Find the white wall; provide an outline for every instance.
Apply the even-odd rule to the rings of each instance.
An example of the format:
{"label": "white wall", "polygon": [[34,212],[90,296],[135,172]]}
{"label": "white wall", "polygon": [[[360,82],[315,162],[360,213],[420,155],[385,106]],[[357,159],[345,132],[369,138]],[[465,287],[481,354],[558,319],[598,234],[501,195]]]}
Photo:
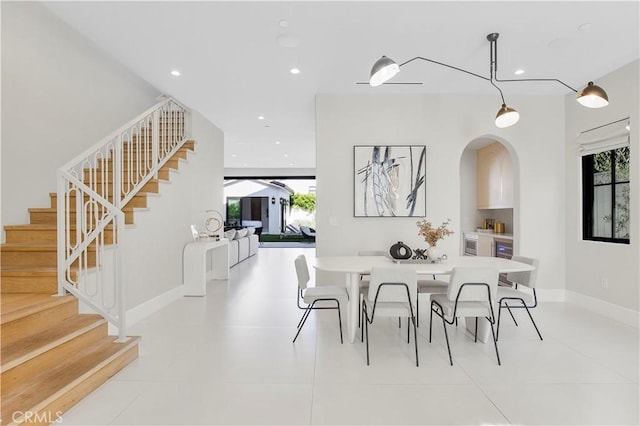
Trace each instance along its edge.
{"label": "white wall", "polygon": [[49,192],[56,191],[56,169],[61,166],[123,124],[156,103],[157,90],[96,49],[93,45],[36,2],[2,2],[1,50],[2,58],[2,225],[28,223],[28,207],[49,207]]}
{"label": "white wall", "polygon": [[[108,57],[37,3],[25,2],[2,2],[2,224],[28,223],[28,207],[49,207],[48,193],[56,191],[56,169],[157,102],[158,91]],[[136,306],[182,284],[182,247],[192,237],[188,226],[193,223],[204,229],[205,210],[214,208],[222,212],[224,139],[222,132],[197,112],[192,112],[192,133],[197,148],[171,177],[171,183],[161,183],[160,194],[150,197],[147,210],[135,212],[135,225],[126,228],[124,239],[128,256],[124,266],[128,308]]]}
{"label": "white wall", "polygon": [[198,229],[205,229],[206,210],[214,209],[223,212],[223,159],[224,137],[222,132],[197,112],[192,113],[193,138],[196,142],[195,151],[189,153],[187,161],[181,161],[178,171],[171,173],[170,182],[161,184],[159,194],[150,196],[147,211],[135,211],[135,225],[125,231],[126,252],[124,270],[128,309],[134,307],[182,284],[182,254],[185,243],[192,241],[190,225],[195,224]]}
{"label": "white wall", "polygon": [[[610,101],[607,107],[594,110],[582,107],[576,102],[574,94],[567,96],[565,102],[566,124],[566,180],[567,204],[565,220],[566,226],[567,266],[567,289],[580,294],[602,300],[637,311],[639,310],[640,264],[640,159],[638,139],[640,122],[639,107],[639,61],[637,60],[624,67],[599,79],[595,83],[607,91]],[[577,155],[576,142],[578,132],[587,130],[625,117],[631,117],[631,196],[630,245],[582,241],[581,198],[581,177],[580,160]],[[608,288],[603,288],[600,281],[604,278],[608,280]]]}
{"label": "white wall", "polygon": [[413,248],[427,246],[417,235],[416,218],[353,218],[353,146],[380,144],[423,144],[427,146],[427,218],[438,223],[450,217],[456,235],[444,239],[440,244],[445,253],[459,254],[461,225],[460,162],[463,151],[469,142],[480,137],[508,142],[517,160],[516,182],[520,185],[516,199],[520,203],[519,218],[514,218],[515,232],[520,235],[520,244],[515,249],[517,253],[540,258],[539,286],[543,288],[564,289],[565,271],[564,186],[558,183],[564,181],[564,97],[509,96],[509,104],[520,111],[521,119],[516,126],[506,129],[497,129],[493,123],[499,104],[495,96],[375,95],[317,95],[316,100],[317,252],[317,256],[356,254],[360,250],[387,250],[395,241],[402,240]]}

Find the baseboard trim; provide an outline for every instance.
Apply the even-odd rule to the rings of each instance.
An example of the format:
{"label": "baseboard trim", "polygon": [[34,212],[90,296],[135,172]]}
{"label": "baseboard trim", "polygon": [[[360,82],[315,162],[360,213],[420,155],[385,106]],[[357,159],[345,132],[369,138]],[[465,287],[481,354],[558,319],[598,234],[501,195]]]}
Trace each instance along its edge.
{"label": "baseboard trim", "polygon": [[[129,328],[141,320],[154,313],[171,303],[183,297],[184,290],[182,284],[145,302],[126,311],[126,328]],[[110,323],[109,326],[109,334],[118,334],[118,329]]]}
{"label": "baseboard trim", "polygon": [[566,302],[574,304],[630,326],[638,328],[640,325],[640,312],[592,297],[581,294],[567,289],[565,298]]}
{"label": "baseboard trim", "polygon": [[566,302],[566,291],[563,289],[536,289],[537,299],[542,302]]}

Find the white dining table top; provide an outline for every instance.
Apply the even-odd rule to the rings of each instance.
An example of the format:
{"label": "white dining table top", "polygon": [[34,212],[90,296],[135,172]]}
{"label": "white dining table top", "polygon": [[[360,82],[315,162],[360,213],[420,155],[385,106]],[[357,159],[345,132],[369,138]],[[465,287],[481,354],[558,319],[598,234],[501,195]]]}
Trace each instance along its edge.
{"label": "white dining table top", "polygon": [[426,274],[445,275],[450,273],[454,267],[492,267],[498,269],[500,273],[530,271],[535,269],[532,265],[502,258],[475,256],[452,256],[438,263],[398,263],[387,256],[333,256],[331,257],[316,257],[312,263],[313,267],[319,270],[333,272],[369,274],[374,267],[394,267],[415,270],[419,275]]}

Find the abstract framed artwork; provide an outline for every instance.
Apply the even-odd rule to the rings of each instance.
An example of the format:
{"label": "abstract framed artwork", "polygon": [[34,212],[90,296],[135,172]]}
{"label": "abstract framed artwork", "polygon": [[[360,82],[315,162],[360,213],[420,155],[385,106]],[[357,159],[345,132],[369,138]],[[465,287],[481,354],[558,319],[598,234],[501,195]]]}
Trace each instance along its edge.
{"label": "abstract framed artwork", "polygon": [[420,145],[389,145],[385,146],[354,146],[354,217],[424,217],[426,213],[426,146]]}

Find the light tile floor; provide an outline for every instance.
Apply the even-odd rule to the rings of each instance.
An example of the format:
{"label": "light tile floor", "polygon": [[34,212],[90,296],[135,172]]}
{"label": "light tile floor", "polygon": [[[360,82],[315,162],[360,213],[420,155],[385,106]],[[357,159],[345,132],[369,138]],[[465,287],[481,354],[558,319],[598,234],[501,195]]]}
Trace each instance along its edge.
{"label": "light tile floor", "polygon": [[[422,315],[419,336],[420,367],[415,367],[413,344],[406,345],[406,329],[398,330],[397,320],[383,319],[370,327],[371,365],[366,367],[364,343],[340,344],[335,311],[314,311],[295,345],[292,341],[301,312],[295,306],[296,285],[293,260],[300,252],[312,259],[315,249],[261,249],[258,255],[232,268],[229,282],[209,282],[205,298],[182,298],[135,325],[129,333],[142,336],[141,357],[62,416],[64,425],[300,424],[385,425],[507,424],[526,425],[639,425],[639,330],[565,303],[543,303],[533,312],[545,340],[540,342],[524,312],[515,312],[521,326],[517,327],[505,316],[498,342],[503,366],[497,365],[492,344],[476,344],[460,329],[449,329],[455,366],[449,366],[441,323],[434,324],[434,343],[428,343],[428,315]],[[425,299],[422,312],[429,312]]]}

